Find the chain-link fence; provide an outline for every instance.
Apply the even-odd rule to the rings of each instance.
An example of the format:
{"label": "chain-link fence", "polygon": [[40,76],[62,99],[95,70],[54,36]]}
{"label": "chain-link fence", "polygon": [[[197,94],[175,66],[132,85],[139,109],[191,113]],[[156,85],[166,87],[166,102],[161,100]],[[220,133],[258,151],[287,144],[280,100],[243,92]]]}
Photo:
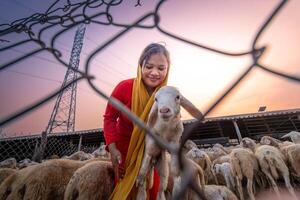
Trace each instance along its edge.
{"label": "chain-link fence", "polygon": [[[59,133],[51,134],[47,136],[47,143],[45,149],[44,155],[44,159],[50,158],[51,156],[56,155],[60,157],[74,153],[79,150],[83,151],[87,153],[91,153],[97,149],[102,144],[104,144],[104,141],[102,129],[94,129],[86,131],[80,131],[72,133]],[[32,158],[36,149],[40,146],[37,145],[41,143],[41,135],[33,135],[31,136],[27,136],[5,137],[0,140],[0,161],[13,157],[18,161],[22,160],[26,158]]]}
{"label": "chain-link fence", "polygon": [[[0,52],[4,52],[12,48],[21,46],[30,43],[36,44],[38,48],[23,55],[0,65],[0,71],[9,68],[22,61],[42,51],[54,56],[61,65],[68,68],[69,66],[61,57],[60,49],[54,47],[55,42],[59,36],[83,23],[89,24],[92,23],[113,26],[122,27],[123,29],[101,45],[94,51],[90,53],[85,65],[84,71],[79,70],[75,70],[78,74],[78,78],[63,87],[51,93],[46,97],[0,120],[0,126],[6,125],[7,123],[12,122],[18,118],[40,107],[56,96],[74,82],[79,81],[86,81],[92,89],[126,115],[129,119],[133,121],[142,128],[155,139],[159,146],[166,149],[173,154],[180,154],[182,146],[178,148],[165,143],[158,138],[138,117],[133,114],[117,100],[111,98],[100,89],[98,89],[92,81],[94,77],[90,75],[91,62],[97,54],[103,51],[109,46],[135,28],[146,29],[154,29],[171,38],[184,42],[188,45],[190,45],[223,55],[239,57],[239,56],[250,55],[252,59],[251,64],[237,77],[233,81],[232,85],[225,89],[217,100],[207,107],[204,113],[205,116],[214,110],[218,104],[220,105],[225,97],[230,95],[233,90],[241,81],[245,79],[253,69],[258,68],[269,73],[280,77],[298,82],[300,81],[300,77],[277,71],[261,63],[261,58],[267,47],[265,46],[257,46],[262,34],[268,29],[270,24],[279,13],[288,1],[284,0],[280,1],[276,7],[262,24],[257,32],[253,37],[253,41],[250,49],[245,52],[235,52],[235,53],[224,51],[197,43],[190,40],[174,34],[163,28],[160,23],[160,9],[167,0],[162,0],[157,3],[155,9],[145,14],[133,23],[129,24],[116,23],[113,16],[110,12],[111,8],[121,4],[123,0],[110,0],[112,1],[101,0],[74,2],[70,0],[66,1],[62,7],[57,7],[59,0],[56,0],[45,13],[36,13],[27,18],[20,19],[8,24],[4,24],[0,25],[0,36],[4,36],[13,33],[27,33],[28,39],[11,44],[4,39],[0,41],[7,43],[8,45],[0,49]],[[180,165],[183,171],[182,184],[181,191],[172,199],[180,199],[188,186],[197,191],[195,186],[191,184],[191,175],[185,168],[179,155]],[[50,46],[43,41],[41,36],[45,31],[54,28],[61,28],[52,36]],[[62,149],[66,145],[71,145],[66,141],[56,141],[49,139],[47,144],[55,146],[60,145]],[[200,121],[189,128],[189,132],[183,136],[183,145],[190,135]],[[97,8],[105,7],[106,12],[101,12],[97,13]],[[36,144],[33,142],[26,145],[31,148]],[[149,19],[153,25],[144,25],[145,21],[149,22]],[[137,1],[136,6],[142,5],[140,1]],[[101,16],[100,20],[95,18]]]}

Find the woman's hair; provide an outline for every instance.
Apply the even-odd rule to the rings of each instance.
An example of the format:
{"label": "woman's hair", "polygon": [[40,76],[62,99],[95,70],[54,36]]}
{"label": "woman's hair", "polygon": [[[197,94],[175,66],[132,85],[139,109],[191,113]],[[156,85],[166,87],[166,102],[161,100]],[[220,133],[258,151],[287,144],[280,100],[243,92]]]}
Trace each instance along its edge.
{"label": "woman's hair", "polygon": [[166,49],[164,45],[157,43],[152,43],[147,46],[146,46],[141,55],[139,59],[139,63],[138,63],[141,67],[143,64],[143,63],[147,62],[151,55],[155,54],[160,53],[164,54],[167,60],[168,64],[169,67],[170,63],[170,58],[168,50]]}

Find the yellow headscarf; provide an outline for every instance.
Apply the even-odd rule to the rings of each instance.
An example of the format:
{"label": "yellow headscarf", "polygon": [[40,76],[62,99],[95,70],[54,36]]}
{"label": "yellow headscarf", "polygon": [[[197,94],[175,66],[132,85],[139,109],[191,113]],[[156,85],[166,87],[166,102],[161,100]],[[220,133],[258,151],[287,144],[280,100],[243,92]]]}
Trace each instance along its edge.
{"label": "yellow headscarf", "polygon": [[[137,189],[135,186],[135,181],[142,163],[143,156],[145,143],[144,140],[145,135],[143,130],[139,128],[135,123],[134,128],[132,133],[130,142],[125,163],[126,170],[124,178],[117,184],[110,198],[114,200],[136,200]],[[134,81],[133,87],[132,98],[132,106],[131,111],[137,115],[140,119],[146,123],[150,110],[154,102],[154,96],[157,90],[163,86],[167,85],[168,76],[170,67],[168,66],[166,78],[164,80],[156,89],[150,97],[148,93],[142,80],[142,67],[138,65],[137,76]]]}

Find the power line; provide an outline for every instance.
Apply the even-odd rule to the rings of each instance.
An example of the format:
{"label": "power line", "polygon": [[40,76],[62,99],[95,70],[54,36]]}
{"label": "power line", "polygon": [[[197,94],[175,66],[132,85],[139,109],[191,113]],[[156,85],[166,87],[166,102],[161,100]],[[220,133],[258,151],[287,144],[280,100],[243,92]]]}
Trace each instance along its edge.
{"label": "power line", "polygon": [[[29,73],[22,72],[10,69],[5,70],[7,71],[21,75],[29,77],[38,79],[43,80],[54,82],[59,83],[57,84],[62,84],[62,81],[58,80],[45,77]],[[109,83],[103,80],[99,80],[101,79],[97,80],[98,81],[107,85],[111,87],[112,87],[112,84]],[[80,87],[78,87],[79,89],[89,93],[92,93]]]}
{"label": "power line", "polygon": [[57,80],[48,78],[46,77],[44,77],[32,74],[22,72],[9,69],[5,70],[13,73],[19,74],[30,77],[39,79],[44,80],[55,82],[60,83],[61,85],[62,81]]}
{"label": "power line", "polygon": [[[19,2],[15,0],[13,0],[15,3],[24,8],[31,11],[35,12],[37,12],[32,9]],[[120,75],[124,76],[122,78],[128,77],[127,76],[117,70],[116,70],[112,68],[107,68],[109,69],[113,72],[114,72],[119,75]],[[104,65],[108,65],[97,59],[94,60],[96,61],[100,64],[102,64],[105,68],[106,66]],[[83,51],[81,52],[85,55],[89,55],[89,54]],[[61,48],[68,52],[69,52],[71,51],[66,49],[62,47]],[[129,65],[130,67],[131,65],[123,60],[123,62]],[[56,42],[59,43],[63,46],[66,46],[62,43],[60,42]],[[90,39],[85,36],[86,38],[90,40]],[[122,60],[120,57],[119,60]],[[106,71],[108,72],[107,69]]]}

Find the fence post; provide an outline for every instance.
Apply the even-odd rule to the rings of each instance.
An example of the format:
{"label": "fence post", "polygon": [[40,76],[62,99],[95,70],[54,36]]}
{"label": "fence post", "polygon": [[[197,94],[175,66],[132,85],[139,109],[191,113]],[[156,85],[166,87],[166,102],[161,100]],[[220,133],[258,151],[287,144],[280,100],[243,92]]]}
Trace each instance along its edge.
{"label": "fence post", "polygon": [[81,149],[82,141],[82,135],[80,135],[80,137],[78,145],[78,151],[82,150]]}
{"label": "fence post", "polygon": [[231,121],[233,122],[235,128],[236,134],[238,138],[239,144],[242,140],[242,138],[241,133],[237,124],[236,120]]}
{"label": "fence post", "polygon": [[44,156],[45,148],[46,150],[47,140],[47,132],[45,131],[43,131],[41,135],[41,141],[40,146],[36,145],[35,151],[33,156],[32,159],[33,161],[37,162],[41,162]]}

